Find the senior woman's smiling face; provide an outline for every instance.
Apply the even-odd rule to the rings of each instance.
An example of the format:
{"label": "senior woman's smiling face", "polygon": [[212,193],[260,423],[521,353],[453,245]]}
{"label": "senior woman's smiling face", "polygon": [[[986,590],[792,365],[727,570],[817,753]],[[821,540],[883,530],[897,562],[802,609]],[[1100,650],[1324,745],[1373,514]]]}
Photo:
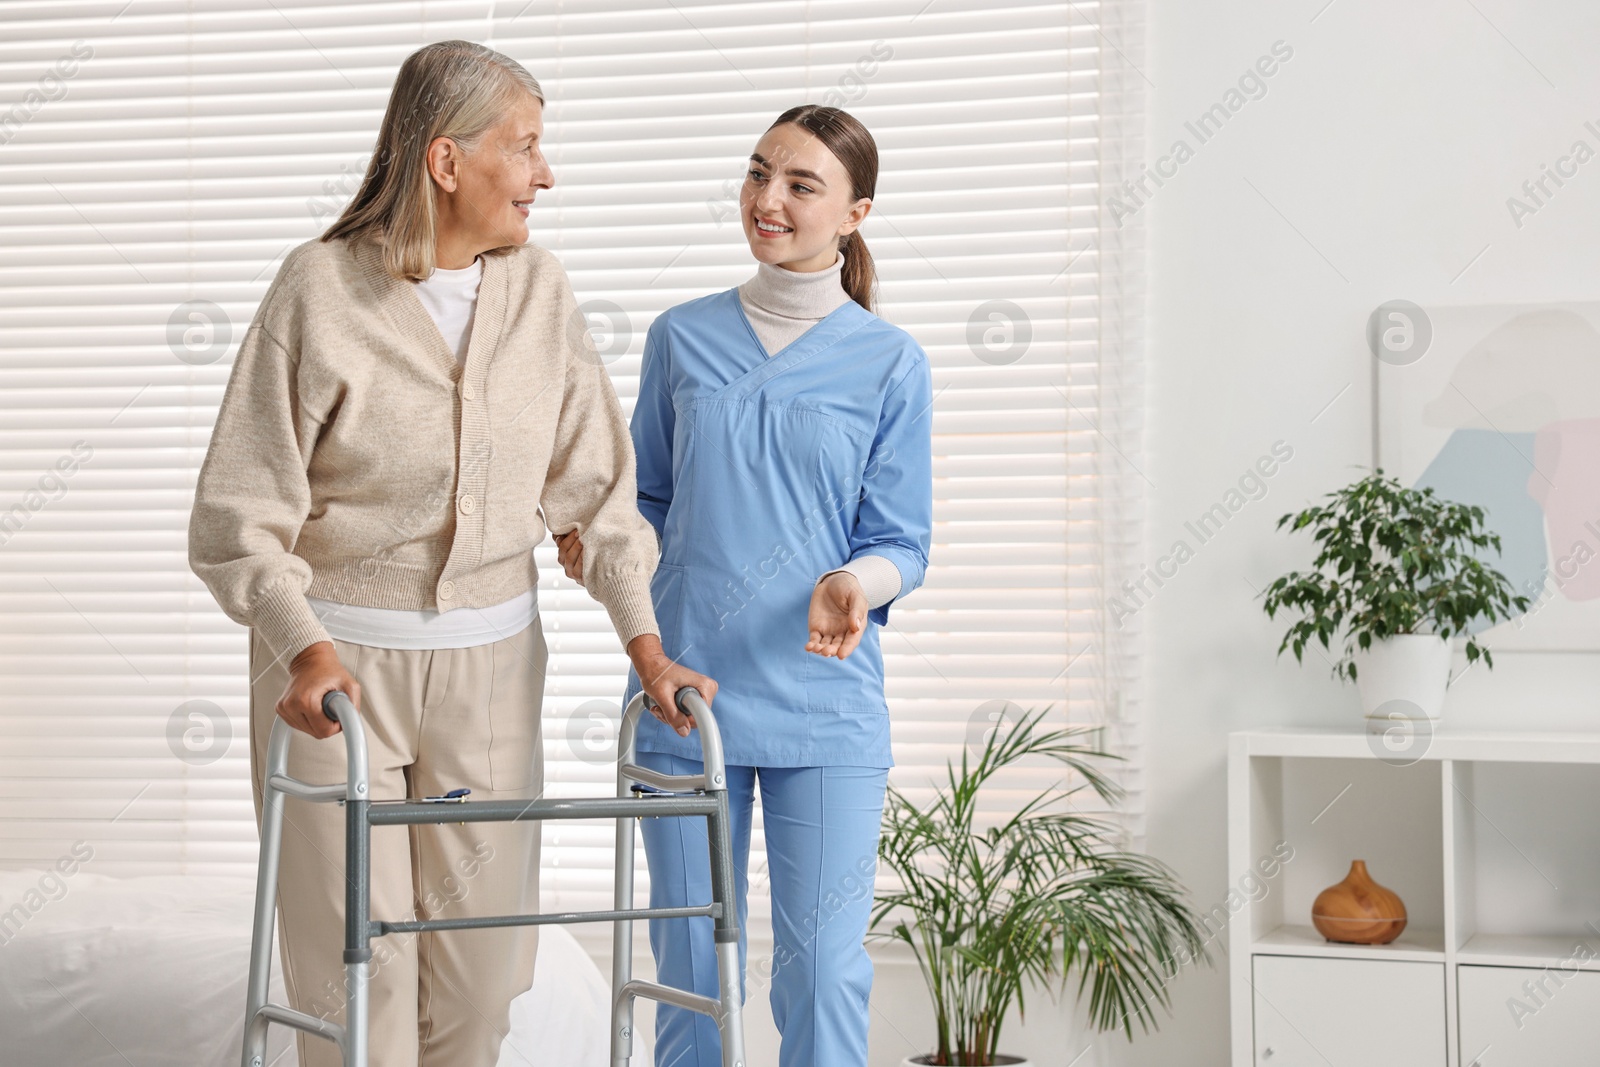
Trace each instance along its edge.
{"label": "senior woman's smiling face", "polygon": [[552,187],[554,177],[542,153],[542,104],[529,96],[486,133],[475,151],[464,155],[450,138],[438,137],[429,148],[428,165],[434,181],[439,223],[436,264],[445,270],[468,266],[477,254],[491,248],[525,243],[530,238],[526,218],[538,190]]}

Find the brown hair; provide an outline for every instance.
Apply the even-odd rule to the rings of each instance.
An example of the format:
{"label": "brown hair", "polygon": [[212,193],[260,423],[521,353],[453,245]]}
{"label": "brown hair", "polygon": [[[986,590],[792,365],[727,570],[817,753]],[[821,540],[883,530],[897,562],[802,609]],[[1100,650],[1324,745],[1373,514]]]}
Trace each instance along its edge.
{"label": "brown hair", "polygon": [[[432,182],[425,163],[428,146],[439,136],[450,137],[466,154],[475,151],[486,133],[501,122],[519,101],[530,96],[542,103],[544,98],[537,80],[517,61],[483,45],[463,40],[448,40],[427,45],[410,54],[400,67],[362,184],[341,215],[321,236],[322,241],[370,237],[383,242],[385,267],[395,278],[425,278],[433,271],[438,222]],[[516,248],[508,245],[486,251],[484,255],[508,255]]]}
{"label": "brown hair", "polygon": [[[791,108],[778,117],[768,130],[787,123],[796,124],[816,136],[842,162],[850,179],[852,199],[873,199],[879,166],[877,146],[870,133],[860,121],[839,108],[808,104]],[[875,311],[877,279],[873,260],[859,229],[839,239],[844,258],[841,283],[849,296],[868,311]]]}

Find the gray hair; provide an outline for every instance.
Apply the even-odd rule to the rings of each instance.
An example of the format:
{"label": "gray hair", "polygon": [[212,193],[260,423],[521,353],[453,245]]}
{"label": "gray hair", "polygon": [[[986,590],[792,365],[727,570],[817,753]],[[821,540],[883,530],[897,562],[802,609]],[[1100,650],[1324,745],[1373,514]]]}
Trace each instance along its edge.
{"label": "gray hair", "polygon": [[[468,155],[476,150],[487,132],[504,120],[514,106],[530,97],[543,104],[544,96],[537,80],[517,61],[487,46],[464,40],[448,40],[427,45],[410,54],[400,67],[365,176],[358,191],[320,240],[374,238],[384,245],[384,267],[396,278],[424,279],[433,271],[438,222],[432,184],[426,165],[427,148],[437,137],[449,137]],[[485,255],[508,255],[516,249],[509,245],[485,251]]]}

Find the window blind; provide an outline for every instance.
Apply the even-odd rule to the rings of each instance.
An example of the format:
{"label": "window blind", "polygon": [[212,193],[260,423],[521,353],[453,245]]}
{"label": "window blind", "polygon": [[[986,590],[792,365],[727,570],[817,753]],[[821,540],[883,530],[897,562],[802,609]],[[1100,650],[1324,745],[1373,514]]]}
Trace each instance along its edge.
{"label": "window blind", "polygon": [[[735,214],[744,158],[780,111],[807,100],[846,107],[875,133],[883,162],[874,212],[862,229],[881,274],[881,313],[920,340],[934,371],[935,531],[926,586],[898,603],[883,637],[898,786],[918,797],[996,719],[1051,704],[1055,721],[1105,724],[1129,796],[1120,814],[1134,838],[1140,831],[1137,617],[1117,623],[1106,600],[1141,558],[1138,217],[1116,223],[1101,209],[1108,187],[1138,170],[1140,95],[1137,7],[1131,2],[861,0],[677,3],[643,0],[523,3],[81,2],[7,4],[0,66],[0,488],[0,865],[44,865],[87,840],[103,873],[252,872],[258,847],[249,792],[246,640],[187,568],[185,534],[194,485],[236,344],[286,251],[323,231],[358,185],[398,64],[421,43],[454,37],[480,40],[524,62],[546,89],[546,147],[557,181],[532,209],[531,236],[562,258],[625,408],[632,407],[646,328],[665,307],[744,281],[754,270]],[[544,724],[549,796],[607,793],[626,661],[600,607],[561,574],[549,544],[537,550],[550,662]],[[610,895],[610,829],[569,823],[546,826],[543,883],[547,908],[597,907]],[[991,800],[1002,807],[1056,777],[1038,767],[1017,771]],[[752,917],[765,917],[759,820],[752,855]]]}

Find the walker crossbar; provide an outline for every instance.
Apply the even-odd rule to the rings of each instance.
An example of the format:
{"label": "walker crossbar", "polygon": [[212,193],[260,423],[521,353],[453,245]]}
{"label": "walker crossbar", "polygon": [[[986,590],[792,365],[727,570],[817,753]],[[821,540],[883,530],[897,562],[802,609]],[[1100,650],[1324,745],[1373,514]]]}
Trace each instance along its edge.
{"label": "walker crossbar", "polygon": [[[474,822],[634,817],[640,815],[640,800],[629,797],[612,798],[535,800],[531,801],[506,800],[473,802],[468,801],[446,804],[423,802],[375,805],[369,810],[368,821],[372,825]],[[706,796],[666,797],[649,797],[648,815],[710,816],[714,814],[717,806],[713,798]],[[469,818],[461,815],[462,809],[470,809],[472,813]]]}
{"label": "walker crossbar", "polygon": [[[649,698],[642,692],[629,702],[620,725],[617,796],[603,798],[439,803],[371,800],[365,733],[359,714],[344,692],[329,692],[321,702],[326,717],[339,723],[345,738],[348,772],[344,784],[318,785],[301,782],[286,774],[291,727],[281,717],[274,722],[268,746],[262,811],[261,844],[241,1067],[263,1067],[268,1023],[279,1023],[337,1043],[344,1067],[368,1067],[368,972],[372,938],[394,933],[607,921],[614,922],[610,1045],[612,1067],[630,1067],[634,999],[643,997],[709,1015],[719,1022],[723,1067],[744,1067],[743,1037],[730,828],[723,749],[713,714],[695,689],[686,687],[675,695],[679,709],[693,718],[700,735],[704,774],[665,775],[636,764],[637,725]],[[410,921],[373,920],[370,915],[370,836],[373,826],[588,818],[616,820],[614,906],[611,910]],[[344,1026],[267,1001],[285,800],[289,796],[315,803],[342,803],[346,814],[346,886],[344,963],[348,996]],[[638,909],[632,905],[635,820],[647,817],[705,817],[712,875],[712,901],[703,905]],[[632,977],[632,923],[637,919],[712,918],[718,959],[719,997],[713,998]],[[635,783],[666,791],[633,795]]]}
{"label": "walker crossbar", "polygon": [[530,925],[571,924],[587,922],[682,917],[719,917],[720,904],[709,905],[561,913],[398,922],[374,921],[372,927],[374,937],[392,933]]}

